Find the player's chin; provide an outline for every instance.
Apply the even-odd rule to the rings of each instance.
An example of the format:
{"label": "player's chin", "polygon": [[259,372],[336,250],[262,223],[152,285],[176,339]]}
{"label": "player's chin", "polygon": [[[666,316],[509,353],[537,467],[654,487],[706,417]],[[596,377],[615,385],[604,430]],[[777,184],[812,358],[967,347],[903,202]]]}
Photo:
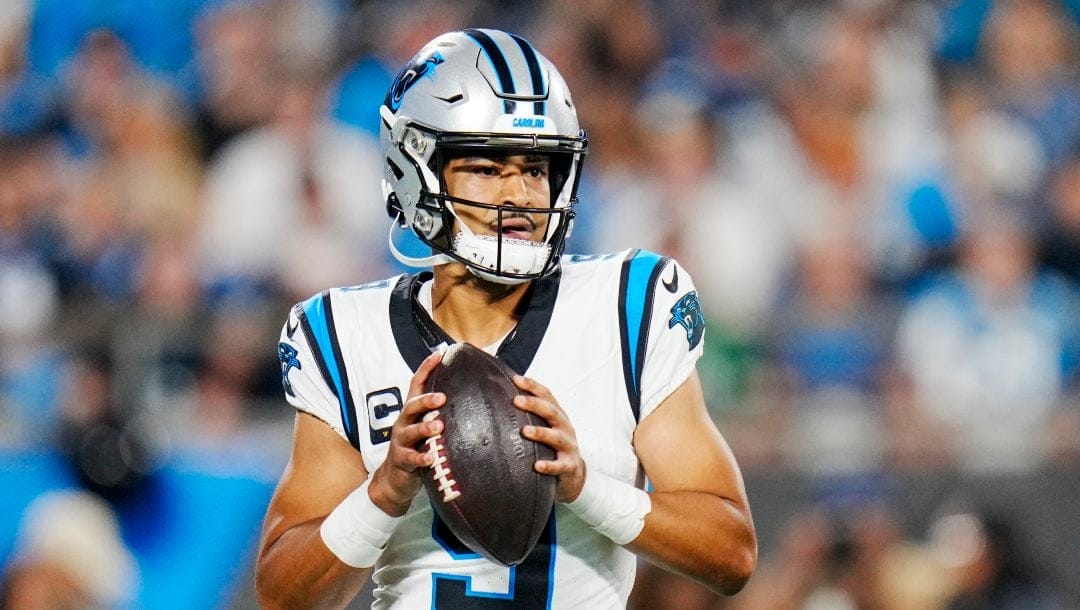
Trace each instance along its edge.
{"label": "player's chin", "polygon": [[489,300],[494,301],[504,297],[512,293],[521,286],[518,284],[510,284],[495,282],[471,273],[469,273],[467,278],[468,282],[474,285],[484,292]]}

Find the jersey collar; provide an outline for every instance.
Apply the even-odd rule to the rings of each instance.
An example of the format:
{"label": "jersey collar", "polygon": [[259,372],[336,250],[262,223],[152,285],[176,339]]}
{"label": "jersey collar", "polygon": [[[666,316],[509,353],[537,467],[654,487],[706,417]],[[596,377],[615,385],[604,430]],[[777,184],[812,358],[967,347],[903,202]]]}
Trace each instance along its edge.
{"label": "jersey collar", "polygon": [[[413,372],[440,343],[451,343],[455,342],[434,321],[417,299],[417,294],[421,286],[433,276],[430,271],[402,276],[392,292],[389,305],[389,313],[392,330],[399,353]],[[531,364],[549,325],[560,284],[561,270],[534,281],[525,297],[526,303],[525,310],[517,325],[503,342],[496,355],[517,373],[524,374]]]}

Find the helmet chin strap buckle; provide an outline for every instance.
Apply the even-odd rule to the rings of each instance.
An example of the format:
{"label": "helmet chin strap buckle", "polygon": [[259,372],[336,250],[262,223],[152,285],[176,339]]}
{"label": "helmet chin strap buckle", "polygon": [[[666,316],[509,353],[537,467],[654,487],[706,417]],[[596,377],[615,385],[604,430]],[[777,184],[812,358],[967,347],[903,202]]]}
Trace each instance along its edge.
{"label": "helmet chin strap buckle", "polygon": [[432,230],[434,226],[434,220],[429,212],[425,211],[417,211],[414,220],[414,224],[417,230],[425,234],[429,234]]}

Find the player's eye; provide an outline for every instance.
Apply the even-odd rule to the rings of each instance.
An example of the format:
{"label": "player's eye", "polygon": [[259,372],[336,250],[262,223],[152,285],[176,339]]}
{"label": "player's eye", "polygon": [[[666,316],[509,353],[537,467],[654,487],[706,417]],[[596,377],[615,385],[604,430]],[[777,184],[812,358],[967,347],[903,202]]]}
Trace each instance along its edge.
{"label": "player's eye", "polygon": [[476,165],[472,167],[472,172],[478,175],[486,177],[496,177],[500,175],[501,171],[499,167],[494,165]]}

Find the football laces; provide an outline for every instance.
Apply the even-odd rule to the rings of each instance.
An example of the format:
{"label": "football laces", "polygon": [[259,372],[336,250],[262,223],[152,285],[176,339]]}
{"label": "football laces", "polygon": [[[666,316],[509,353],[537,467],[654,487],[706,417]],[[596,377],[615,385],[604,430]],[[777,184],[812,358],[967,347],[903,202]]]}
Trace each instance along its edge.
{"label": "football laces", "polygon": [[[461,494],[457,487],[457,483],[451,476],[451,469],[447,463],[448,459],[445,452],[445,446],[440,442],[442,437],[441,433],[428,438],[425,442],[427,449],[426,454],[432,457],[432,477],[438,484],[438,489],[442,494],[442,501],[446,503],[458,498]],[[431,421],[439,417],[439,410],[434,410],[424,415],[423,422]]]}

